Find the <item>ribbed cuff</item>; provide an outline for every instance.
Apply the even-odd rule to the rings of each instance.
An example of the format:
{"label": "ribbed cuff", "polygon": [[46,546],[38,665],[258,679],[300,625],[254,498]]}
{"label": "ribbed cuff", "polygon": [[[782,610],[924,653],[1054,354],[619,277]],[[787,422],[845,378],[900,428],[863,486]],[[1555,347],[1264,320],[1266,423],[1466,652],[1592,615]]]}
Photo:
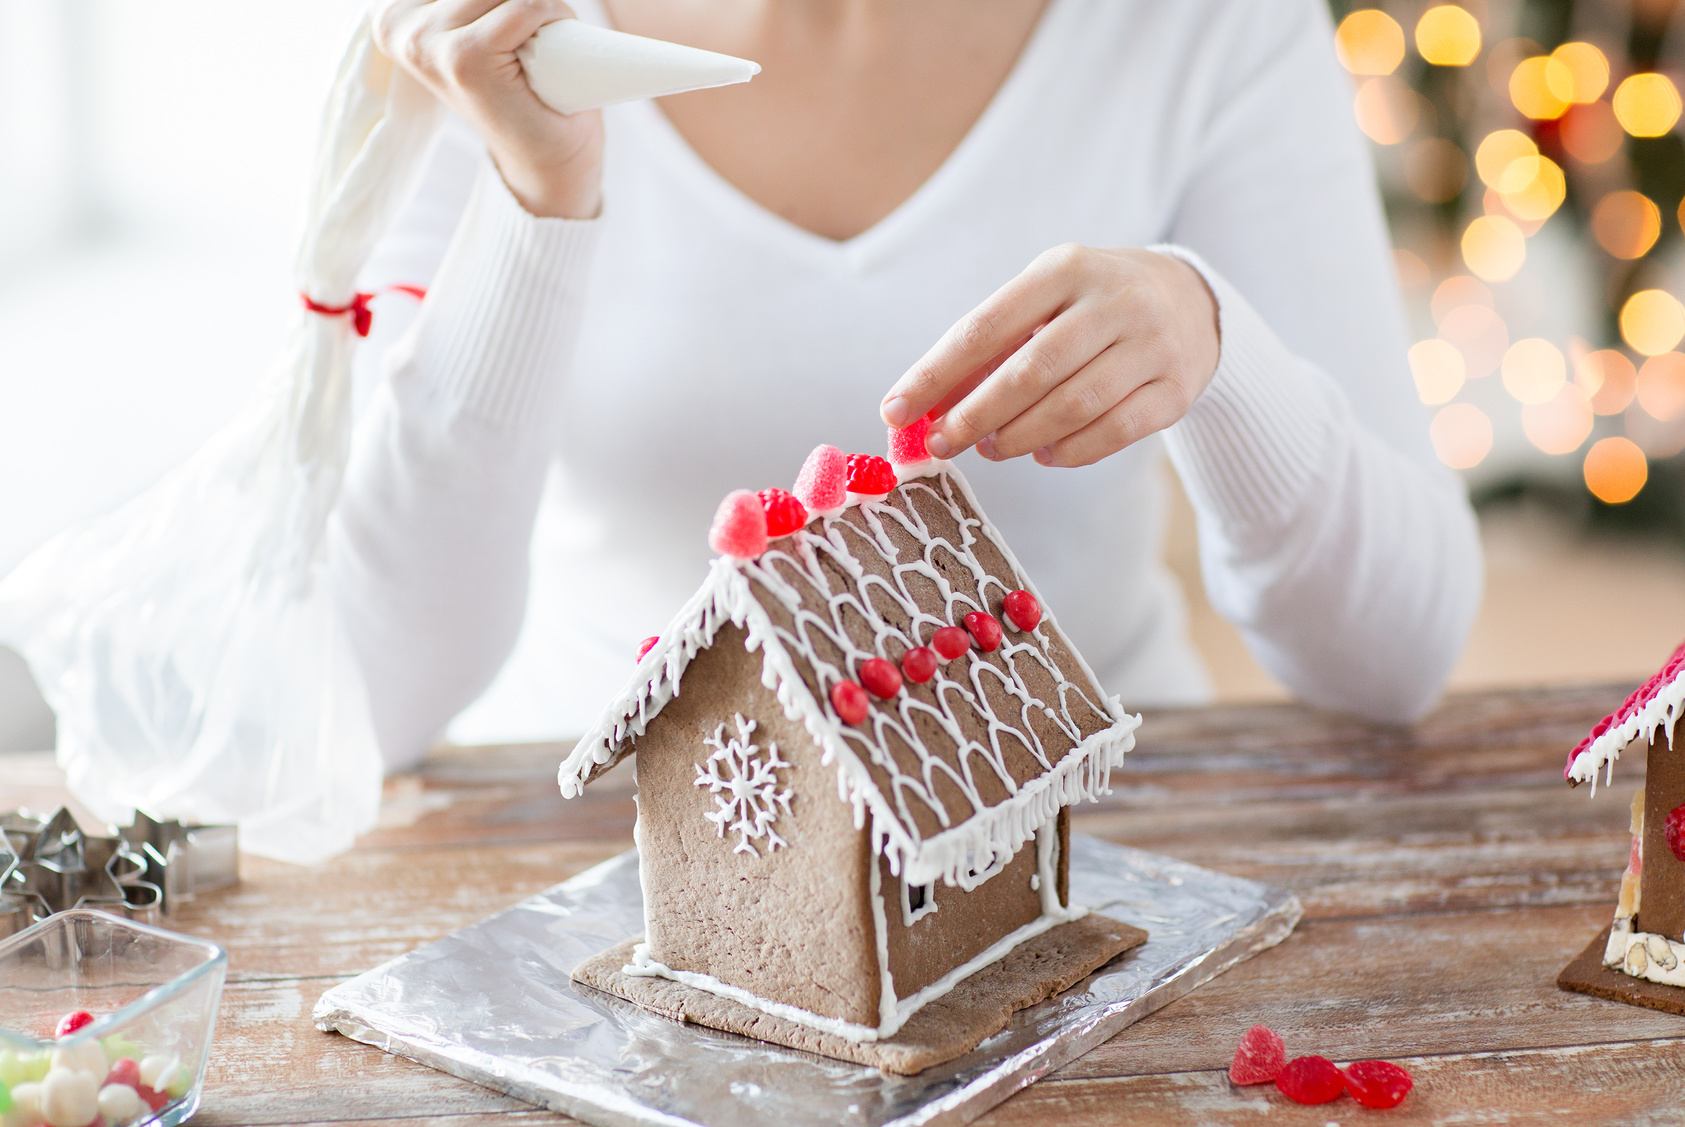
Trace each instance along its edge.
{"label": "ribbed cuff", "polygon": [[1184,261],[1202,274],[1215,296],[1219,309],[1220,359],[1211,383],[1184,417],[1165,432],[1169,454],[1193,501],[1221,522],[1231,542],[1243,543],[1259,535],[1272,540],[1289,524],[1326,469],[1339,455],[1343,403],[1338,393],[1317,371],[1293,355],[1240,293],[1190,250],[1163,244],[1149,249]]}
{"label": "ribbed cuff", "polygon": [[543,401],[562,378],[579,334],[589,271],[601,221],[534,217],[522,208],[489,161],[482,170],[455,235],[431,287],[411,338],[410,371],[426,384],[425,393],[444,416],[469,415],[501,428],[516,428],[542,414]]}

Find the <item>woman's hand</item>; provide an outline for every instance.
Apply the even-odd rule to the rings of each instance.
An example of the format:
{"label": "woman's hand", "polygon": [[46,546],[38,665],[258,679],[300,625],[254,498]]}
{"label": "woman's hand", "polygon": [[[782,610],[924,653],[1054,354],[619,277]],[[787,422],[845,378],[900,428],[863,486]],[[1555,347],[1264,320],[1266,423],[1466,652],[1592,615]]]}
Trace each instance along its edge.
{"label": "woman's hand", "polygon": [[1041,254],[1030,267],[956,324],[887,394],[880,413],[890,426],[905,426],[933,409],[936,415],[926,443],[931,455],[947,458],[974,444],[982,457],[999,461],[1030,453],[1044,466],[1080,466],[1094,463],[1177,421],[1212,379],[1220,353],[1216,301],[1198,271],[1179,260],[1148,251],[1065,245]]}
{"label": "woman's hand", "polygon": [[515,51],[543,25],[574,16],[573,10],[560,0],[388,0],[375,15],[375,38],[381,50],[415,76],[480,133],[508,189],[528,212],[539,217],[592,218],[600,211],[603,128],[598,110],[563,116],[542,103],[528,85]]}

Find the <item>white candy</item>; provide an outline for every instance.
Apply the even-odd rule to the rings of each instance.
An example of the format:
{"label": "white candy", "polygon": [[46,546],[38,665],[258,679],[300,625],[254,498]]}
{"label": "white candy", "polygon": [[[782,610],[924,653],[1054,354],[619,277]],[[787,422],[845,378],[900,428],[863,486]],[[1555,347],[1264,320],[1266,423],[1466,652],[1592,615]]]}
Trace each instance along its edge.
{"label": "white candy", "polygon": [[90,1040],[74,1046],[54,1048],[50,1055],[50,1063],[52,1068],[67,1068],[73,1071],[95,1075],[96,1081],[104,1081],[109,1066],[103,1048],[98,1041]]}
{"label": "white candy", "polygon": [[140,1060],[139,1068],[141,1083],[157,1091],[164,1091],[174,1083],[180,1070],[180,1059],[176,1056],[149,1055]]}
{"label": "white candy", "polygon": [[123,1084],[110,1084],[101,1089],[98,1095],[98,1111],[112,1127],[125,1123],[136,1118],[149,1108],[134,1089]]}
{"label": "white candy", "polygon": [[17,1085],[11,1089],[12,1109],[0,1118],[6,1127],[32,1127],[41,1121],[40,1100],[42,1084],[36,1082],[25,1082]]}
{"label": "white candy", "polygon": [[88,1127],[98,1116],[99,1080],[86,1073],[63,1067],[55,1067],[50,1069],[40,1088],[40,1115],[52,1127]]}

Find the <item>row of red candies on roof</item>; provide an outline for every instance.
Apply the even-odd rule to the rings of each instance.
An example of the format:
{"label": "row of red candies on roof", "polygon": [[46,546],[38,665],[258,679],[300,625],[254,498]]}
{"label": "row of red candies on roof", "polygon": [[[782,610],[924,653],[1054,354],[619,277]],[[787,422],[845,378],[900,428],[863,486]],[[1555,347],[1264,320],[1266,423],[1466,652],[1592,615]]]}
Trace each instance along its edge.
{"label": "row of red candies on roof", "polygon": [[[928,646],[914,646],[902,656],[900,668],[886,659],[873,657],[859,663],[857,670],[858,681],[842,679],[830,688],[830,701],[838,714],[847,724],[856,725],[864,722],[869,710],[868,693],[881,699],[893,698],[902,690],[905,679],[922,685],[933,678],[941,662],[953,660],[975,647],[984,652],[994,652],[1004,639],[1000,621],[987,612],[973,611],[963,617],[964,628],[948,626],[937,629]],[[1033,631],[1040,622],[1042,613],[1039,601],[1028,590],[1016,590],[1005,596],[1003,610],[1013,625],[1026,632]]]}
{"label": "row of red candies on roof", "polygon": [[1570,779],[1576,759],[1612,728],[1624,723],[1648,704],[1685,669],[1685,642],[1674,651],[1667,663],[1625,699],[1619,709],[1597,723],[1588,734],[1569,753],[1564,771],[1564,779]]}

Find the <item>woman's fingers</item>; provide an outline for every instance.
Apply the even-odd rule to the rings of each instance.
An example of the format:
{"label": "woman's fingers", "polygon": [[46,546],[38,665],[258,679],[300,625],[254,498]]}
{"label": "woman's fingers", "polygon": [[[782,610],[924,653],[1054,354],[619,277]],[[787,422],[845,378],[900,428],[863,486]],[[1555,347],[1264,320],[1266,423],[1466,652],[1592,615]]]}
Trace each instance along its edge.
{"label": "woman's fingers", "polygon": [[1127,343],[1115,342],[1027,408],[983,436],[976,445],[979,453],[992,460],[1008,459],[1035,452],[1085,428],[1131,394],[1149,374],[1139,355]]}
{"label": "woman's fingers", "polygon": [[1186,413],[1188,406],[1185,390],[1171,380],[1155,379],[1141,385],[1098,418],[1080,430],[1035,451],[1035,460],[1044,466],[1077,467],[1093,464],[1171,425]]}
{"label": "woman's fingers", "polygon": [[905,427],[950,396],[952,389],[981,370],[1015,342],[1027,337],[1037,327],[1053,319],[1074,295],[1076,288],[1070,265],[1083,248],[1060,247],[1039,256],[1032,265],[955,324],[888,392],[880,410],[886,424]]}
{"label": "woman's fingers", "polygon": [[[463,31],[473,34],[480,46],[488,51],[513,53],[546,24],[575,17],[575,11],[563,0],[502,0],[463,26]],[[483,5],[486,0],[471,0],[474,4]]]}

